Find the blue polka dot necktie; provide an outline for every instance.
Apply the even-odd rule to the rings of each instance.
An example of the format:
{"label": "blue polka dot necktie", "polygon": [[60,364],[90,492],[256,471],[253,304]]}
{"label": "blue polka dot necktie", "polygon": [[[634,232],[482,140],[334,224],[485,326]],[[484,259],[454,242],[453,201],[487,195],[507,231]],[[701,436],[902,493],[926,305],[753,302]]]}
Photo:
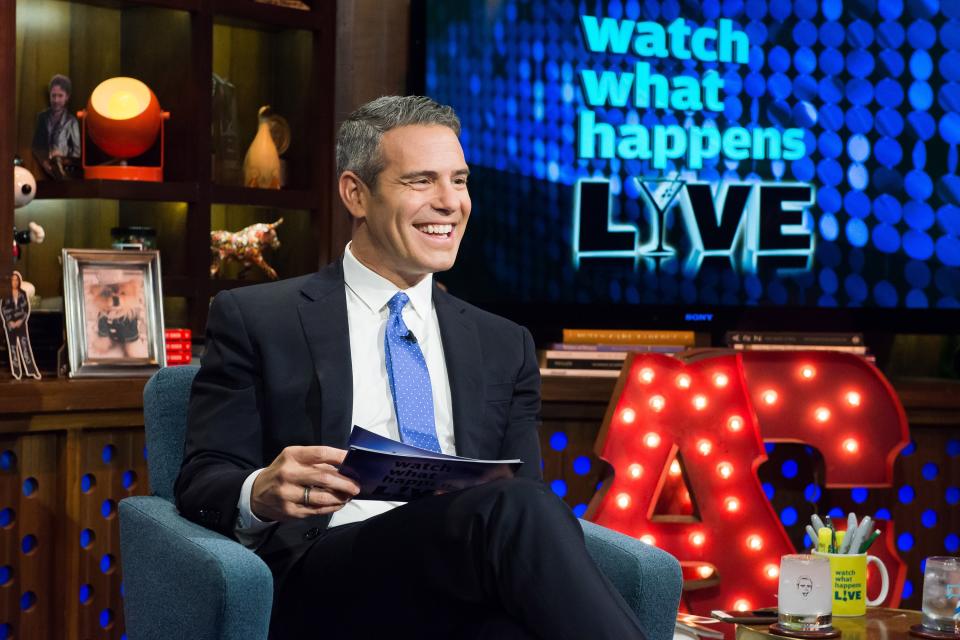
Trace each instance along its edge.
{"label": "blue polka dot necktie", "polygon": [[439,453],[441,452],[436,432],[431,382],[424,356],[415,338],[402,320],[402,310],[410,299],[404,292],[398,292],[388,302],[389,311],[384,340],[385,363],[396,412],[402,442]]}

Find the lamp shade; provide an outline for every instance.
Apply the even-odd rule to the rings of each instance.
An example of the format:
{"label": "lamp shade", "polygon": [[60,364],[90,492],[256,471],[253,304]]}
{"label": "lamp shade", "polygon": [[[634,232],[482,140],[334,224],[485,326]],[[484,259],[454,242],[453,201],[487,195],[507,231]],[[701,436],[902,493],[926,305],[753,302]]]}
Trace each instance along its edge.
{"label": "lamp shade", "polygon": [[143,154],[154,144],[164,115],[156,97],[147,85],[141,81],[131,77],[114,77],[100,83],[91,94],[86,112],[87,131],[95,144],[106,153],[115,158],[131,158]]}

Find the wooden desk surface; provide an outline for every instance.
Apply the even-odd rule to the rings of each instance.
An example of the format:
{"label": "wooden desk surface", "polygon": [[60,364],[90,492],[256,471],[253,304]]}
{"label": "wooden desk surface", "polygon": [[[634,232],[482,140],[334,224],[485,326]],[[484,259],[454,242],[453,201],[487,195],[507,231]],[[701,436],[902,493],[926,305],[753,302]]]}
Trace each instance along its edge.
{"label": "wooden desk surface", "polygon": [[[834,617],[833,626],[843,633],[838,640],[898,640],[912,638],[908,632],[910,627],[920,623],[921,615],[919,611],[878,607],[868,609],[867,615],[862,617]],[[736,625],[736,640],[767,640],[780,637],[771,634],[768,630],[768,625],[756,626]]]}

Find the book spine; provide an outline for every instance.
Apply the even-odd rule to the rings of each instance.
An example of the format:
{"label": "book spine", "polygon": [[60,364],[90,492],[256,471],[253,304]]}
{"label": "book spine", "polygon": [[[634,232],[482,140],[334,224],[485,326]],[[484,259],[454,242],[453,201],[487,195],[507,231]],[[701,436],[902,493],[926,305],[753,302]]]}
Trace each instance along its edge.
{"label": "book spine", "polygon": [[542,376],[553,377],[608,377],[615,378],[620,376],[620,369],[615,370],[607,369],[558,369],[542,368],[540,372]]}
{"label": "book spine", "polygon": [[672,330],[608,330],[586,329],[563,329],[563,342],[571,344],[636,344],[693,346],[695,342],[695,335],[694,331]]}
{"label": "book spine", "polygon": [[562,359],[548,358],[545,363],[548,369],[605,369],[618,371],[622,368],[623,360],[589,359]]}
{"label": "book spine", "polygon": [[567,360],[571,359],[580,360],[613,360],[621,362],[625,360],[628,354],[626,351],[576,351],[554,350],[549,350],[545,352],[546,359],[558,359]]}
{"label": "book spine", "polygon": [[803,345],[838,346],[846,346],[863,347],[865,343],[862,334],[856,333],[787,333],[765,332],[743,332],[731,331],[726,334],[727,344],[733,345],[738,344]]}
{"label": "book spine", "polygon": [[678,353],[687,348],[682,345],[676,345],[666,344],[660,345],[648,344],[644,345],[638,344],[581,344],[551,343],[548,348],[553,351],[574,352],[588,352],[592,353],[603,352],[625,352],[648,353]]}
{"label": "book spine", "polygon": [[750,344],[734,343],[733,348],[737,350],[752,351],[829,351],[859,354],[866,354],[868,350],[864,346],[846,346],[790,344]]}

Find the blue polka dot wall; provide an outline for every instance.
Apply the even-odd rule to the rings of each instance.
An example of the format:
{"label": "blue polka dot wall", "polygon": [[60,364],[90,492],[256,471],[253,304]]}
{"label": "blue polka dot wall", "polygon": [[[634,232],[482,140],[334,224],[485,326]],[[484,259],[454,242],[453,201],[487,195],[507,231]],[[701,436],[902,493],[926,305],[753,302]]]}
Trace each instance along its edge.
{"label": "blue polka dot wall", "polygon": [[[123,604],[117,510],[119,501],[130,495],[142,495],[148,491],[143,431],[134,427],[117,431],[92,429],[76,432],[76,440],[64,440],[58,431],[0,438],[0,544],[5,550],[5,561],[0,563],[0,612],[0,637],[23,638],[57,618],[55,610],[70,609],[77,614],[78,633],[84,637],[121,637],[123,633]],[[70,537],[62,538],[58,513],[66,513],[69,502]],[[60,459],[75,460],[66,466],[73,476],[61,475]],[[54,576],[63,589],[44,579],[46,575]],[[63,563],[64,554],[77,558],[77,562]],[[61,596],[69,597],[70,603],[62,602]],[[72,573],[64,567],[77,567]]]}

